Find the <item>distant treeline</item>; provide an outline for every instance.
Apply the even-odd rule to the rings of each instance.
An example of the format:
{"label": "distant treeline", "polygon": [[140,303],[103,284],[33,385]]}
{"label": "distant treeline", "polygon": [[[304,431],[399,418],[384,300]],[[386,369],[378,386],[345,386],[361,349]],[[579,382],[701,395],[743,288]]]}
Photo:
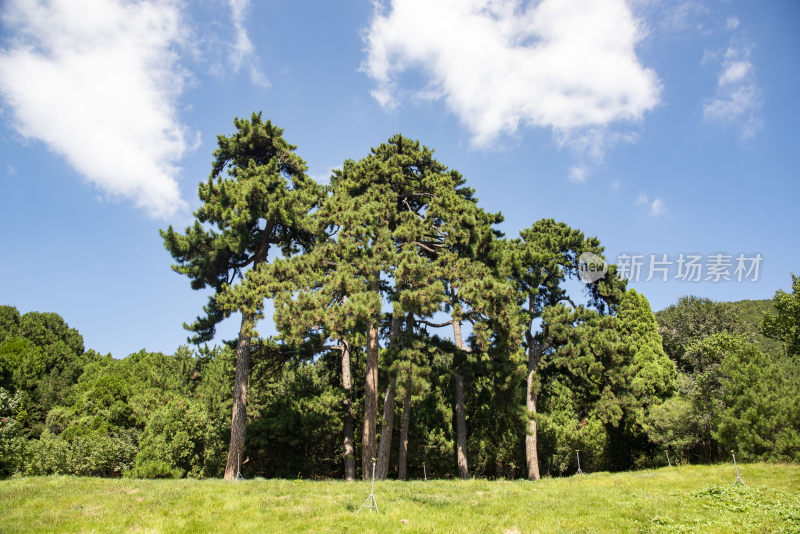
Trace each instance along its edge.
{"label": "distant treeline", "polygon": [[[234,353],[228,346],[191,350],[183,346],[173,356],[141,351],[119,360],[84,348],[82,337],[55,313],[19,313],[11,306],[0,307],[0,468],[2,475],[51,473],[104,476],[174,477],[221,477],[229,442]],[[745,460],[800,461],[800,355],[787,351],[791,338],[782,338],[772,300],[719,303],[688,296],[656,314],[665,352],[676,367],[668,396],[641,413],[642,420],[626,420],[617,426],[599,421],[597,405],[580,405],[583,394],[556,369],[543,373],[539,420],[542,472],[551,475],[570,474],[575,468],[574,449],[581,449],[583,470],[623,469],[664,464],[666,451],[677,462],[713,462],[727,459],[732,447]],[[342,478],[343,391],[338,350],[311,361],[290,360],[277,367],[268,359],[260,361],[256,345],[250,384],[248,439],[242,467],[244,476],[323,478]],[[518,362],[507,368],[482,367],[464,393],[468,423],[468,452],[474,476],[526,477],[525,460],[524,366]],[[423,463],[429,477],[456,477],[450,361],[432,351],[423,381],[412,391],[413,415],[409,420],[407,477],[421,477]],[[354,350],[352,362],[355,399],[365,371],[364,354]],[[772,314],[772,338],[762,335],[762,322],[766,313]],[[797,280],[794,295],[781,293],[775,299],[798,299]],[[363,408],[355,403],[356,418]]]}

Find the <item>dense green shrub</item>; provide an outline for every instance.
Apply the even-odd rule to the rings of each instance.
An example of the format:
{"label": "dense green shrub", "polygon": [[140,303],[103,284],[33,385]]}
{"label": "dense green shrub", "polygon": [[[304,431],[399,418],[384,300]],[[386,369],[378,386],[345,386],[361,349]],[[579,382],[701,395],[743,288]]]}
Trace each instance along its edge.
{"label": "dense green shrub", "polygon": [[208,416],[201,406],[185,398],[176,398],[153,412],[140,438],[140,447],[136,460],[136,472],[160,462],[172,469],[176,469],[182,474],[195,477],[203,477],[204,456],[208,422]]}
{"label": "dense green shrub", "polygon": [[22,433],[23,424],[27,416],[22,404],[21,395],[17,393],[13,395],[5,389],[0,386],[0,478],[13,474],[22,466],[25,447],[25,439]]}
{"label": "dense green shrub", "polygon": [[174,479],[182,477],[184,472],[181,468],[174,467],[166,462],[159,460],[147,460],[139,463],[131,469],[125,472],[125,477],[136,478],[161,479]]}
{"label": "dense green shrub", "polygon": [[71,441],[45,430],[38,440],[30,440],[26,449],[25,474],[32,475],[64,474],[84,476],[121,476],[123,472],[131,466],[136,455],[137,447],[131,435],[114,436],[100,433],[83,435],[75,438]]}

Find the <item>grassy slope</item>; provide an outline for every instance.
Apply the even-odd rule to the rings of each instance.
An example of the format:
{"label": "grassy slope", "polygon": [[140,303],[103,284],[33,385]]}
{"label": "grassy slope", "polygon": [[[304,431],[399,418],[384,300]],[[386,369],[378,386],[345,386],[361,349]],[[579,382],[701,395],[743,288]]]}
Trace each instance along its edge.
{"label": "grassy slope", "polygon": [[60,477],[18,478],[0,481],[0,532],[100,531],[105,532],[344,532],[593,532],[597,531],[632,532],[800,532],[800,466],[749,464],[741,466],[742,476],[749,487],[732,487],[733,466],[689,466],[615,474],[601,473],[565,479],[548,479],[533,483],[525,481],[441,481],[385,482],[376,484],[376,496],[383,515],[355,513],[369,492],[368,483],[258,480],[230,483],[218,480],[155,481]]}

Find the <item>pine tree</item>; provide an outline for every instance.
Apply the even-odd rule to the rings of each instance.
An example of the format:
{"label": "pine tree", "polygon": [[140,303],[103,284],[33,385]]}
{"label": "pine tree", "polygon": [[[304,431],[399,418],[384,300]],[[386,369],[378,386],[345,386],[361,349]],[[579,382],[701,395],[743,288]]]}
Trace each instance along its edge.
{"label": "pine tree", "polygon": [[[526,407],[530,415],[529,431],[526,437],[526,458],[528,479],[535,480],[540,478],[536,413],[537,409],[537,393],[540,387],[538,372],[541,360],[546,351],[553,349],[554,345],[544,329],[538,333],[534,332],[534,325],[546,309],[567,302],[573,309],[578,308],[565,286],[565,281],[578,278],[579,258],[582,253],[589,252],[602,257],[603,250],[597,238],[586,238],[582,232],[550,219],[542,219],[520,233],[520,239],[506,241],[498,250],[500,269],[512,282],[516,290],[517,303],[523,317],[523,332],[525,347],[528,353]],[[609,310],[619,298],[624,285],[614,276],[615,269],[612,265],[607,275],[589,286],[590,304],[600,310]]]}
{"label": "pine tree", "polygon": [[246,269],[259,270],[267,263],[271,247],[275,246],[286,257],[312,244],[313,234],[309,229],[307,213],[321,200],[321,189],[306,174],[306,163],[294,153],[296,147],[286,142],[282,136],[283,130],[261,119],[261,113],[254,113],[249,120],[235,118],[236,132],[230,136],[219,135],[209,180],[200,184],[198,195],[203,204],[194,212],[195,222],[181,234],[171,227],[161,232],[166,248],[177,262],[173,267],[175,271],[190,277],[192,289],[210,288],[214,291],[204,309],[205,315],[199,316],[193,324],[184,326],[195,334],[190,340],[197,343],[210,340],[214,334],[216,325],[235,311],[241,312],[242,317],[236,352],[236,370],[234,388],[230,444],[225,472],[225,479],[232,479],[235,473],[237,458],[243,451],[245,440],[247,386],[250,361],[251,340],[256,334],[255,325],[260,316],[262,303],[255,294],[240,296],[237,308],[221,306],[218,296],[228,290]]}

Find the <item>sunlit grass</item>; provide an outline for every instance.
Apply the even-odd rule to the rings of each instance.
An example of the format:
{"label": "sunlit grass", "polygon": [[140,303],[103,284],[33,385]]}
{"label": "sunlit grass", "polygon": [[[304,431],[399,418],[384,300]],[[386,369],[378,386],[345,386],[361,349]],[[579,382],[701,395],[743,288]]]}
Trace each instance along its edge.
{"label": "sunlit grass", "polygon": [[14,478],[0,482],[0,532],[395,532],[800,532],[800,465],[745,464],[739,467],[748,487],[732,486],[735,476],[732,466],[687,466],[615,474],[597,473],[582,477],[528,481],[447,480],[376,483],[375,495],[382,514],[356,512],[369,493],[369,483],[330,481],[251,480],[233,483],[219,480],[179,480],[161,481],[60,477]]}

